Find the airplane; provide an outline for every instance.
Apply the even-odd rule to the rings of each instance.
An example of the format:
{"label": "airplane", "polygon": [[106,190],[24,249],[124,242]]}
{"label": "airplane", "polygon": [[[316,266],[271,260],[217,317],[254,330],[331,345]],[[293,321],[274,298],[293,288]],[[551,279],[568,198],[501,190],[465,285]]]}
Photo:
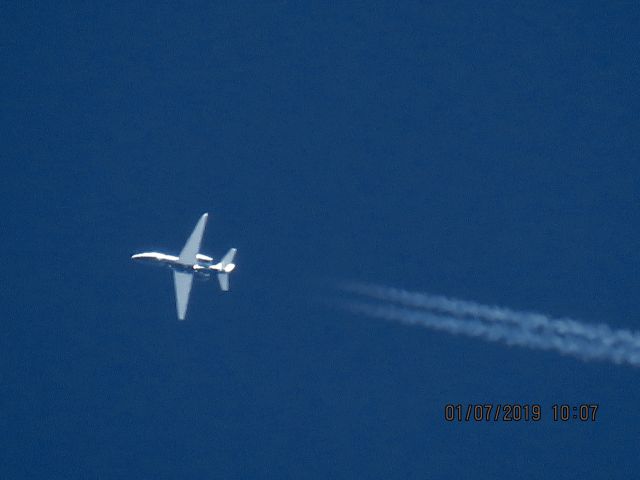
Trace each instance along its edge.
{"label": "airplane", "polygon": [[198,221],[195,227],[178,256],[169,255],[158,252],[147,252],[131,255],[133,260],[156,265],[169,267],[173,272],[176,300],[177,315],[179,320],[185,319],[193,277],[207,281],[213,272],[217,272],[217,278],[222,291],[229,291],[229,273],[233,271],[236,265],[232,262],[238,249],[232,247],[222,258],[219,262],[215,263],[212,257],[199,253],[201,242],[209,213],[204,213]]}

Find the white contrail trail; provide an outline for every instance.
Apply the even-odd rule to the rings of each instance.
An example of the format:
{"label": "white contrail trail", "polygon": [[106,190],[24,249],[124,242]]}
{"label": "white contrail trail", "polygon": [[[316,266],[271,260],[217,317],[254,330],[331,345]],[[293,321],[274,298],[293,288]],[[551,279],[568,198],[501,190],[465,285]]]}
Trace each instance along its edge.
{"label": "white contrail trail", "polygon": [[503,307],[484,305],[473,302],[425,293],[412,292],[390,287],[358,283],[344,283],[340,285],[343,290],[386,301],[396,302],[405,306],[414,307],[450,314],[459,317],[469,317],[483,319],[487,321],[511,323],[527,329],[548,329],[560,334],[583,336],[593,340],[605,338],[636,342],[640,346],[640,333],[630,331],[625,329],[613,330],[608,326],[603,324],[592,325],[566,318],[552,318],[543,314],[517,311]]}
{"label": "white contrail trail", "polygon": [[519,312],[504,308],[488,306],[460,300],[384,287],[350,283],[341,285],[344,290],[388,302],[396,302],[400,306],[389,303],[378,304],[356,301],[343,302],[343,306],[352,312],[383,319],[418,325],[450,333],[482,338],[487,340],[536,349],[549,350],[587,360],[607,360],[618,364],[625,363],[640,368],[640,333],[623,330],[613,330],[605,325],[591,325],[568,319],[554,319],[540,314]]}

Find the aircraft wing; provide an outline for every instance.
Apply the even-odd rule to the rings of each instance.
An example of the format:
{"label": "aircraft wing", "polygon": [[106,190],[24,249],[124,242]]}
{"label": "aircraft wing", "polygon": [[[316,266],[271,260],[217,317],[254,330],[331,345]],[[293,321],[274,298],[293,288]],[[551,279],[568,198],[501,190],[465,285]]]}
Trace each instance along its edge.
{"label": "aircraft wing", "polygon": [[174,282],[176,297],[176,307],[179,320],[184,320],[186,314],[189,298],[193,277],[192,273],[188,273],[173,271],[174,278]]}
{"label": "aircraft wing", "polygon": [[[199,253],[201,241],[203,236],[208,215],[206,212],[200,218],[193,231],[188,239],[179,255],[179,262],[187,265],[196,263],[196,255]],[[176,287],[177,289],[177,282]]]}

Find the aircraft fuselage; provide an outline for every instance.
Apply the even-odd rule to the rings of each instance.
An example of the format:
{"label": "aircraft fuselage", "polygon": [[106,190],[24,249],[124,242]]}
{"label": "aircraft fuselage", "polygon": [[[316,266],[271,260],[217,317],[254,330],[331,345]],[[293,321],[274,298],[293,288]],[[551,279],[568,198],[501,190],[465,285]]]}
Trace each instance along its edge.
{"label": "aircraft fuselage", "polygon": [[230,263],[224,269],[220,263],[214,264],[212,258],[198,253],[197,258],[198,262],[191,264],[184,264],[179,261],[179,257],[158,252],[143,252],[145,253],[136,254],[131,257],[132,259],[142,263],[158,266],[167,267],[179,272],[190,273],[201,279],[208,279],[213,272],[224,272],[229,273],[234,269],[235,265]]}

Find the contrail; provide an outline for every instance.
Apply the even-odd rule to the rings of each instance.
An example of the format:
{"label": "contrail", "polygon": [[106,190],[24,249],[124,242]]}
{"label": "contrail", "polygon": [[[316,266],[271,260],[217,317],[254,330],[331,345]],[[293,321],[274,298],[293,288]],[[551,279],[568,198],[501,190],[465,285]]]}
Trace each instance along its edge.
{"label": "contrail", "polygon": [[566,318],[556,319],[538,313],[520,312],[509,309],[423,293],[410,292],[394,288],[356,283],[341,284],[343,290],[381,301],[386,303],[372,303],[360,301],[343,302],[343,306],[352,312],[383,319],[418,325],[454,334],[460,334],[503,343],[536,349],[549,350],[587,360],[593,359],[606,360],[619,364],[624,363],[640,367],[640,333],[627,330],[614,330],[605,324],[593,325]]}
{"label": "contrail", "polygon": [[406,306],[446,313],[459,317],[481,318],[487,321],[510,323],[526,329],[549,329],[560,334],[583,336],[595,340],[605,338],[618,338],[635,341],[640,346],[640,333],[635,333],[628,330],[613,330],[605,324],[590,325],[572,319],[564,318],[555,319],[542,314],[529,312],[521,312],[502,307],[484,305],[473,302],[424,293],[411,292],[395,288],[357,283],[344,283],[340,285],[343,290],[381,300],[394,302]]}

